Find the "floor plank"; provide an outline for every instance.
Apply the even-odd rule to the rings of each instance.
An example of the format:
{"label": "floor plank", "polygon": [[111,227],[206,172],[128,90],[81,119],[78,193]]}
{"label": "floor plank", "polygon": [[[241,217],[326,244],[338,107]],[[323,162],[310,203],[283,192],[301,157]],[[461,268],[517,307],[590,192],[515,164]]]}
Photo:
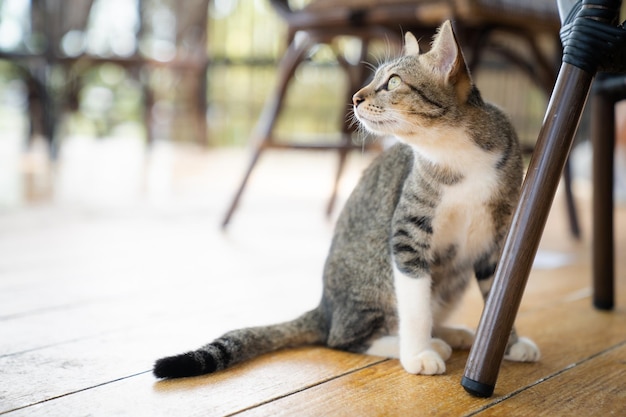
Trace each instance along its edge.
{"label": "floor plank", "polygon": [[544,416],[567,415],[606,416],[621,416],[626,415],[626,389],[624,389],[624,375],[626,371],[626,341],[578,364],[564,370],[557,375],[517,394],[481,413],[480,416]]}
{"label": "floor plank", "polygon": [[320,348],[303,348],[265,356],[247,363],[213,375],[169,381],[156,381],[152,375],[144,374],[99,386],[80,392],[69,392],[56,399],[9,413],[8,416],[67,416],[68,410],[81,410],[85,413],[95,416],[128,415],[137,416],[162,416],[181,415],[181,410],[185,410],[184,415],[202,415],[221,416],[230,415],[320,384],[337,377],[377,363],[384,359],[369,356],[352,354]]}

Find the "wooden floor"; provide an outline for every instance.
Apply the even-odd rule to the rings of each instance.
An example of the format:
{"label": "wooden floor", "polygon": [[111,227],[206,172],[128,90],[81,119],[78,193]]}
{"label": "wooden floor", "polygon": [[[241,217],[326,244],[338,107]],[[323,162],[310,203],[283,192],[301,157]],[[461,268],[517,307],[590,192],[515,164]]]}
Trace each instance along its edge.
{"label": "wooden floor", "polygon": [[[219,222],[249,155],[235,151],[216,151],[160,146],[147,155],[135,148],[126,150],[123,158],[102,144],[68,144],[59,166],[49,167],[33,156],[23,160],[21,183],[27,197],[0,212],[0,414],[10,416],[428,416],[626,416],[626,207],[617,209],[618,306],[613,313],[597,312],[590,305],[589,193],[584,184],[576,189],[586,237],[579,243],[569,237],[562,211],[563,200],[558,195],[518,317],[519,332],[536,340],[544,356],[538,364],[504,363],[493,398],[480,400],[467,395],[459,384],[468,352],[454,352],[444,376],[416,376],[405,373],[397,361],[312,347],[272,354],[214,375],[171,381],[156,381],[149,371],[155,358],[194,348],[232,328],[287,320],[316,305],[320,295],[320,276],[333,225],[322,215],[336,161],[333,155],[278,152],[264,157],[229,231],[221,232]],[[475,327],[483,304],[473,287],[454,321]],[[353,154],[342,188],[342,201],[370,156]]]}

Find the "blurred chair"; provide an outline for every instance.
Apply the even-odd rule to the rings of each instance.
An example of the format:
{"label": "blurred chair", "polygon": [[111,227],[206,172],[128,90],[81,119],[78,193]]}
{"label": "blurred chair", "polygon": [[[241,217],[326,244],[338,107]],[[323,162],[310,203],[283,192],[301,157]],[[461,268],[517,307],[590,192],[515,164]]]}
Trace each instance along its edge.
{"label": "blurred chair", "polygon": [[[185,95],[185,116],[192,120],[195,141],[206,144],[206,75],[208,63],[206,29],[209,0],[190,0],[183,3],[174,1],[169,11],[177,21],[175,37],[172,41],[174,51],[166,58],[149,56],[139,51],[140,38],[150,35],[147,22],[150,18],[148,12],[157,2],[149,0],[136,0],[140,22],[136,35],[138,39],[132,51],[126,51],[122,54],[110,53],[101,56],[86,49],[84,40],[89,29],[89,23],[96,0],[87,0],[76,2],[67,0],[55,1],[33,1],[30,7],[32,29],[26,30],[32,39],[25,41],[30,48],[15,50],[0,50],[0,59],[6,59],[15,64],[27,87],[31,128],[31,136],[36,131],[44,136],[49,143],[52,156],[56,155],[58,146],[57,125],[64,111],[77,111],[79,104],[79,97],[85,72],[99,65],[110,63],[124,68],[128,77],[135,79],[141,86],[144,102],[144,119],[149,143],[156,137],[153,127],[155,118],[152,111],[155,100],[155,89],[149,82],[146,72],[162,69],[170,70],[179,83],[177,95]],[[75,52],[64,49],[64,41],[70,32],[75,32],[82,43]],[[51,78],[56,74],[56,84]]]}
{"label": "blurred chair", "polygon": [[[273,133],[288,86],[298,66],[306,60],[311,50],[318,44],[332,45],[339,36],[349,36],[361,39],[360,62],[355,65],[346,61],[337,50],[337,60],[348,76],[348,87],[345,93],[345,104],[351,103],[351,95],[365,83],[369,72],[364,64],[368,59],[368,46],[371,39],[387,39],[400,45],[402,31],[411,31],[419,38],[429,39],[444,20],[451,19],[463,45],[470,70],[475,70],[486,50],[494,52],[521,69],[548,95],[552,90],[560,59],[558,36],[560,25],[556,4],[550,1],[536,0],[522,2],[510,0],[315,0],[302,9],[294,10],[287,0],[270,0],[274,8],[287,24],[287,49],[279,65],[277,84],[267,101],[251,139],[254,148],[250,163],[224,217],[222,226],[226,227],[234,213],[250,177],[262,153],[267,149],[336,150],[339,155],[339,163],[327,209],[329,215],[333,210],[339,181],[348,151],[363,148],[352,143],[353,127],[343,113],[339,115],[342,122],[340,140],[337,144],[317,143],[302,144],[276,140]],[[571,229],[575,237],[580,233],[570,185],[569,170],[565,169],[565,189]],[[551,39],[556,46],[553,51],[545,51],[540,44],[545,37]],[[522,49],[502,42],[503,38],[515,39]]]}
{"label": "blurred chair", "polygon": [[[277,84],[267,101],[251,139],[254,147],[252,158],[223,221],[224,227],[229,223],[262,152],[270,148],[318,150],[336,150],[339,155],[339,162],[331,196],[327,209],[328,214],[333,210],[339,181],[348,152],[353,149],[362,149],[360,145],[352,144],[352,134],[355,128],[344,118],[345,114],[340,115],[342,123],[340,142],[335,144],[319,143],[302,144],[275,140],[273,131],[281,111],[287,88],[299,65],[308,58],[308,54],[316,45],[323,44],[331,46],[341,67],[345,72],[348,80],[345,96],[346,106],[351,103],[352,94],[363,85],[368,73],[363,62],[367,60],[368,46],[371,39],[389,39],[397,44],[401,42],[400,36],[402,27],[415,23],[417,15],[422,23],[421,32],[432,31],[448,14],[447,7],[438,1],[425,1],[419,2],[403,0],[366,1],[319,0],[309,3],[305,8],[298,10],[291,9],[288,0],[271,0],[271,4],[287,24],[287,49],[279,64]],[[358,63],[355,65],[347,61],[335,47],[334,42],[340,36],[351,36],[361,40]]]}
{"label": "blurred chair", "polygon": [[[174,136],[184,127],[189,136],[188,140],[205,145],[208,139],[206,115],[207,103],[207,73],[210,62],[207,49],[207,29],[209,0],[187,0],[183,1],[174,1],[166,3],[169,11],[175,20],[176,31],[172,39],[173,52],[169,59],[155,59],[155,57],[143,56],[142,70],[153,71],[161,69],[170,72],[175,80],[174,95],[174,117],[181,121],[168,132],[167,139],[178,140],[186,139]],[[143,81],[146,112],[145,119],[149,142],[158,137],[158,133],[155,128],[155,117],[151,111],[155,103],[159,98],[154,96],[156,88]],[[140,39],[146,35],[147,20],[152,19],[147,14],[147,5],[162,3],[154,0],[139,0],[142,9]]]}

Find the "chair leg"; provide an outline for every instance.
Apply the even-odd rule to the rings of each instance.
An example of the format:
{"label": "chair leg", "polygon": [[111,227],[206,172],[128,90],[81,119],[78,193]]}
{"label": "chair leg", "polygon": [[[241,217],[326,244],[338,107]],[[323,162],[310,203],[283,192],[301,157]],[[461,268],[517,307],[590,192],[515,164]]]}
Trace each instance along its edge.
{"label": "chair leg", "polygon": [[263,146],[257,146],[254,151],[253,154],[243,178],[234,196],[223,220],[221,225],[224,230],[227,227],[238,205],[244,190],[248,182],[253,170],[257,163],[263,150]]}
{"label": "chair leg", "polygon": [[563,187],[565,194],[566,209],[567,209],[570,231],[572,235],[575,239],[581,239],[581,232],[578,214],[573,194],[572,185],[571,160],[568,158],[565,165],[563,173]]}
{"label": "chair leg", "polygon": [[461,384],[470,394],[487,398],[493,394],[501,363],[528,277],[562,172],[588,95],[593,76],[574,66],[564,63],[561,67],[525,181],[523,185],[520,198],[496,273],[493,285],[479,324],[475,341],[470,352]]}
{"label": "chair leg", "polygon": [[[354,124],[347,115],[344,115],[341,124],[342,135],[340,144],[338,148],[338,164],[331,195],[327,204],[326,215],[330,217],[334,209],[338,192],[339,184],[346,163],[348,152],[354,147],[352,143],[352,134],[354,131]],[[346,103],[352,103],[352,94],[364,85],[366,77],[365,66],[360,64],[366,61],[369,48],[369,39],[363,37],[360,49],[359,65],[355,66],[347,62],[343,59],[339,53],[336,53],[337,60],[345,72],[347,76]]]}
{"label": "chair leg", "polygon": [[597,88],[592,98],[592,123],[593,159],[593,243],[592,247],[593,259],[593,303],[596,308],[603,310],[612,310],[614,305],[614,268],[613,203],[615,124],[615,99],[607,94],[603,94]]}
{"label": "chair leg", "polygon": [[344,170],[348,152],[349,152],[349,147],[351,144],[351,135],[348,133],[344,133],[342,136],[342,144],[347,145],[344,147],[340,147],[338,150],[338,164],[336,173],[333,184],[332,192],[326,207],[326,214],[329,218],[333,213],[337,198],[340,180]]}
{"label": "chair leg", "polygon": [[230,221],[235,211],[251,175],[259,159],[262,152],[267,148],[271,146],[272,138],[272,133],[282,106],[289,82],[293,77],[295,71],[304,58],[311,45],[309,40],[305,39],[299,44],[294,40],[289,47],[280,63],[278,74],[278,83],[273,94],[266,103],[252,137],[253,146],[255,147],[248,167],[222,222],[222,228],[226,228]]}

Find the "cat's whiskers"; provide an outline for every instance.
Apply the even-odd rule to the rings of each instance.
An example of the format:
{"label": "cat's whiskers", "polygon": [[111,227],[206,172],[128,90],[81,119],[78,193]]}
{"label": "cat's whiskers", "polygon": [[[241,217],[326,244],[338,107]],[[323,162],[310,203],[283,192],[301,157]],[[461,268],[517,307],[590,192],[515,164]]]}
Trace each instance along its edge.
{"label": "cat's whiskers", "polygon": [[375,55],[370,53],[371,61],[375,62],[375,65],[368,61],[361,62],[374,72],[375,72],[382,67],[385,66],[394,60],[397,54],[394,50],[396,43],[391,41],[388,36],[385,36],[385,44],[384,53]]}
{"label": "cat's whiskers", "polygon": [[379,63],[375,64],[368,61],[361,61],[360,63],[366,67],[371,71],[369,72],[375,73],[380,64]]}
{"label": "cat's whiskers", "polygon": [[348,126],[349,128],[353,128],[356,124],[358,128],[358,120],[354,112],[354,106],[350,103],[347,107],[347,111],[346,112],[344,121]]}
{"label": "cat's whiskers", "polygon": [[365,151],[365,146],[369,143],[374,143],[378,139],[379,135],[375,134],[367,129],[364,124],[360,123],[358,118],[354,110],[354,106],[350,104],[347,112],[345,121],[350,128],[354,128],[357,138],[354,142],[360,143],[362,155]]}

